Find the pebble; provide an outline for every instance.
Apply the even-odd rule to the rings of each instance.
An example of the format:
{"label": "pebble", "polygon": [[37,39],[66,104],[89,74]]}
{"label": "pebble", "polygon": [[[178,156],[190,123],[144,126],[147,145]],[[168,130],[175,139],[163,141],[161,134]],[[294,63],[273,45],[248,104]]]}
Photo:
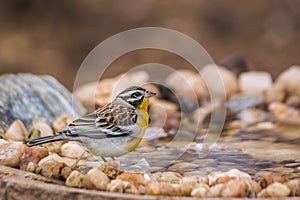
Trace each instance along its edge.
{"label": "pebble", "polygon": [[271,74],[267,72],[257,71],[251,71],[247,72],[244,72],[240,74],[239,79],[239,88],[241,92],[246,94],[261,95],[264,91],[272,86],[272,79]]}
{"label": "pebble", "polygon": [[72,172],[66,180],[66,185],[71,187],[75,187],[82,188],[86,186],[85,181],[85,176],[79,172],[75,170],[76,171],[72,171]]}
{"label": "pebble", "polygon": [[246,125],[249,125],[261,122],[265,120],[266,120],[266,112],[260,109],[246,109],[242,111],[239,113],[239,117],[242,123]]}
{"label": "pebble", "polygon": [[5,143],[0,145],[0,165],[3,165],[13,167],[18,167],[20,164],[21,157],[23,153],[26,146],[21,142],[16,142],[12,143]]}
{"label": "pebble", "polygon": [[77,142],[68,142],[64,144],[63,144],[61,148],[61,155],[65,157],[72,158],[80,158],[82,155],[82,158],[87,158],[88,156],[87,152],[86,154],[84,148]]}
{"label": "pebble", "polygon": [[296,167],[300,166],[300,163],[290,163],[283,165],[286,167],[293,167],[291,168]]}
{"label": "pebble", "polygon": [[167,182],[173,184],[177,184],[181,182],[182,178],[182,177],[179,173],[173,172],[162,172],[160,176],[157,179],[158,182]]}
{"label": "pebble", "polygon": [[227,182],[234,179],[242,179],[240,178],[247,179],[251,179],[251,176],[248,174],[244,172],[242,172],[237,169],[232,169],[226,172],[218,172],[218,171],[210,173],[207,177],[208,179],[208,184],[211,186],[215,185],[219,183],[222,183]]}
{"label": "pebble", "polygon": [[257,196],[260,198],[267,197],[286,197],[290,195],[291,191],[288,186],[285,185],[281,183],[276,182],[270,185],[266,188],[261,191]]}
{"label": "pebble", "polygon": [[126,190],[125,189],[129,183],[130,182],[126,182],[119,179],[114,179],[116,180],[113,180],[109,183],[108,184],[106,190],[106,191],[118,193],[122,193]]}
{"label": "pebble", "polygon": [[6,140],[11,141],[25,141],[27,136],[27,131],[22,121],[18,120],[15,120],[9,127],[6,132],[3,138]]}
{"label": "pebble", "polygon": [[146,186],[149,182],[149,180],[147,180],[143,174],[133,173],[123,173],[116,177],[118,178],[115,179],[120,179],[120,180],[134,183],[140,185]]}
{"label": "pebble", "polygon": [[32,127],[33,128],[40,130],[40,136],[42,137],[49,136],[53,135],[53,130],[51,128],[47,123],[40,121],[41,122],[34,123]]}
{"label": "pebble", "polygon": [[286,183],[286,184],[289,188],[291,190],[291,194],[289,195],[294,196],[300,196],[300,180],[299,178],[297,179],[291,180]]}
{"label": "pebble", "polygon": [[39,166],[42,165],[47,162],[64,162],[64,159],[58,155],[54,153],[55,154],[51,154],[44,158],[39,161],[38,164]]}
{"label": "pebble", "polygon": [[115,178],[122,173],[124,172],[122,171],[121,170],[121,165],[119,161],[112,161],[110,162],[105,162],[101,165],[100,170],[106,174],[109,178]]}
{"label": "pebble", "polygon": [[218,184],[223,186],[222,188],[221,186],[219,193],[215,193],[215,195],[212,190],[211,192],[213,196],[230,197],[252,197],[252,198],[256,196],[259,191],[260,193],[260,188],[258,184],[250,179],[234,179],[236,180],[232,180],[223,184]]}
{"label": "pebble", "polygon": [[71,116],[67,115],[62,115],[62,116],[56,119],[53,124],[53,128],[55,132],[63,131],[63,130],[67,129],[69,124],[73,122],[74,119]]}
{"label": "pebble", "polygon": [[206,90],[206,86],[200,74],[194,71],[190,70],[177,70],[172,73],[166,78],[166,82],[171,88],[175,90],[177,94],[193,102],[197,102],[197,99],[199,99],[207,93]]}
{"label": "pebble", "polygon": [[205,184],[202,183],[192,190],[191,195],[193,197],[208,197],[212,196],[210,190],[209,186]]}
{"label": "pebble", "polygon": [[284,88],[282,85],[278,84],[274,84],[268,88],[266,88],[263,92],[264,100],[266,104],[269,104],[273,102],[281,102],[283,101],[285,97],[285,93]]}
{"label": "pebble", "polygon": [[[227,97],[228,98],[235,94],[238,90],[238,80],[236,75],[231,71],[223,67],[218,66],[213,64],[211,64],[204,66],[201,70],[201,75],[206,78],[205,79],[206,83],[208,86],[210,95],[214,97],[221,98]],[[218,84],[215,83],[220,83]]]}
{"label": "pebble", "polygon": [[288,181],[289,180],[285,178],[285,177],[273,175],[274,174],[267,174],[269,175],[265,175],[261,180],[260,183],[259,183],[262,188],[266,188],[267,187],[275,182],[284,183]]}
{"label": "pebble", "polygon": [[42,159],[49,155],[49,153],[47,149],[43,147],[37,146],[33,146],[35,147],[26,147],[21,157],[20,162],[20,169],[22,170],[26,170],[29,163],[33,163],[37,165],[41,159]]}
{"label": "pebble", "polygon": [[274,83],[282,85],[287,93],[290,95],[295,95],[300,96],[300,88],[299,84],[300,80],[300,66],[291,66],[291,67],[284,71],[280,74],[279,75]]}
{"label": "pebble", "polygon": [[66,163],[58,162],[43,162],[42,164],[38,164],[36,171],[37,174],[40,174],[44,176],[49,178],[64,179],[66,178],[65,174],[62,174],[62,172],[70,171],[68,170],[63,170],[65,167],[69,169],[70,167],[65,164]]}
{"label": "pebble", "polygon": [[107,186],[110,181],[110,180],[103,172],[96,168],[92,168],[94,169],[89,170],[87,174],[85,176],[86,187],[90,189],[94,189],[93,188],[104,191],[105,189],[106,191]]}
{"label": "pebble", "polygon": [[300,112],[299,110],[292,107],[288,107],[286,104],[278,102],[273,102],[275,103],[271,103],[268,108],[270,112],[275,118],[277,120],[282,123],[292,125],[296,125],[300,124]]}
{"label": "pebble", "polygon": [[47,148],[49,152],[56,153],[60,152],[61,150],[61,148],[63,144],[65,141],[56,141],[58,142],[54,142],[42,144],[43,147]]}

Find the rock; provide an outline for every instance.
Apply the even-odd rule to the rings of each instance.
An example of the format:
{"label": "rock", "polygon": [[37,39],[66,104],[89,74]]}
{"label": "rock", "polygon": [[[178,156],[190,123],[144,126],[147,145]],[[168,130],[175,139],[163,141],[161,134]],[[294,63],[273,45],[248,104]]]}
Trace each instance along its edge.
{"label": "rock", "polygon": [[165,182],[173,184],[177,184],[181,182],[182,180],[182,176],[179,174],[175,172],[162,172],[160,176],[157,179],[158,182]]}
{"label": "rock", "polygon": [[84,175],[77,171],[72,171],[72,172],[69,176],[66,181],[66,185],[72,187],[76,187],[81,188],[85,187],[85,179]]}
{"label": "rock", "polygon": [[273,84],[273,85],[267,88],[263,91],[264,100],[266,104],[269,104],[273,102],[282,102],[285,96],[285,94],[284,87],[282,85],[278,84]]}
{"label": "rock", "polygon": [[56,141],[58,142],[54,142],[42,144],[43,147],[47,148],[49,152],[56,153],[60,152],[61,150],[61,148],[63,144],[65,141]]}
{"label": "rock", "polygon": [[119,161],[112,161],[110,162],[105,162],[101,165],[100,170],[106,174],[109,178],[115,178],[122,173],[124,172],[122,171],[121,170],[121,165]]}
{"label": "rock", "polygon": [[37,146],[33,146],[35,147],[26,147],[21,157],[20,162],[20,169],[22,170],[26,170],[29,163],[33,163],[37,165],[41,159],[42,159],[49,155],[49,153],[47,149],[43,147]]}
{"label": "rock", "polygon": [[30,130],[33,123],[37,120],[44,120],[49,126],[60,116],[65,114],[75,116],[76,118],[84,114],[85,110],[82,106],[76,99],[72,97],[71,93],[55,79],[50,76],[38,76],[31,74],[18,73],[20,74],[6,74],[0,76],[0,88],[1,92],[0,101],[0,127],[5,132],[10,124],[14,121],[18,119],[22,121],[27,129]]}
{"label": "rock", "polygon": [[276,182],[270,185],[266,188],[261,191],[258,195],[259,198],[268,197],[286,197],[290,195],[291,191],[288,186],[285,185],[281,183]]}
{"label": "rock", "polygon": [[86,185],[87,188],[91,189],[95,188],[99,190],[106,190],[107,186],[110,181],[109,179],[103,172],[96,168],[92,168],[94,169],[89,170],[85,177]]}
{"label": "rock", "polygon": [[300,124],[300,111],[294,108],[288,106],[282,103],[278,102],[273,102],[275,103],[271,103],[268,108],[270,112],[274,117],[276,120],[280,122],[285,124],[296,125]]}
{"label": "rock", "polygon": [[106,190],[110,192],[122,193],[126,190],[125,189],[129,183],[130,182],[125,182],[119,179],[115,179],[117,180],[113,180],[107,185],[107,189]]}
{"label": "rock", "polygon": [[211,196],[210,187],[209,189],[208,185],[202,183],[192,190],[191,195],[193,197],[209,197]]}
{"label": "rock", "polygon": [[36,173],[40,174],[46,177],[51,178],[62,179],[66,177],[62,176],[62,171],[65,171],[62,169],[66,167],[70,168],[64,163],[62,162],[58,162],[52,161],[54,162],[43,162],[42,164],[38,164],[38,166],[36,170]]}
{"label": "rock", "polygon": [[38,167],[36,163],[30,162],[29,162],[27,166],[26,171],[33,173],[35,173],[37,168]]}
{"label": "rock", "polygon": [[282,85],[287,93],[289,94],[287,95],[295,95],[300,96],[300,88],[299,84],[300,80],[300,66],[291,66],[290,68],[284,71],[280,74],[279,75],[274,83]]}
{"label": "rock", "polygon": [[177,196],[189,196],[191,193],[193,189],[193,188],[190,184],[186,183],[176,184],[172,184],[168,182],[151,182],[147,185],[146,190],[146,194],[151,195],[158,195]]}
{"label": "rock", "polygon": [[237,113],[238,113],[246,109],[253,108],[262,107],[264,104],[264,100],[263,96],[259,95],[249,95],[241,94],[237,94],[233,96],[227,101],[227,106],[230,112]]}
{"label": "rock", "polygon": [[9,141],[25,141],[27,136],[27,131],[23,123],[19,120],[15,120],[9,127],[6,132],[4,136],[4,140],[5,139]]}
{"label": "rock", "polygon": [[223,197],[255,197],[260,190],[260,189],[259,185],[255,182],[249,179],[236,179],[219,185],[222,185],[223,186],[220,191],[220,196]]}
{"label": "rock", "polygon": [[47,162],[54,162],[58,163],[60,162],[64,162],[63,158],[62,158],[56,154],[54,153],[55,154],[50,154],[50,155],[44,158],[39,161],[38,166],[40,166]]}
{"label": "rock", "polygon": [[300,106],[300,96],[291,96],[287,98],[285,103],[286,103],[287,106],[299,108]]}
{"label": "rock", "polygon": [[177,70],[172,73],[166,78],[166,82],[171,88],[175,90],[176,94],[180,95],[180,96],[189,100],[193,102],[197,102],[197,100],[207,93],[207,91],[205,83],[202,78],[200,74],[196,72],[195,71],[182,69],[183,70]]}
{"label": "rock", "polygon": [[238,88],[238,83],[237,76],[231,71],[223,67],[221,67],[211,64],[204,66],[201,70],[201,74],[204,78],[205,82],[208,86],[209,90],[208,92],[214,97],[222,98],[226,97],[228,98],[237,92]]}
{"label": "rock", "polygon": [[121,179],[120,180],[134,183],[138,185],[146,186],[149,182],[142,174],[130,173],[122,173],[121,175],[117,176],[116,180],[117,179]]}
{"label": "rock", "polygon": [[[77,142],[68,142],[64,144],[63,144],[61,148],[61,155],[65,157],[72,158],[80,158],[82,156],[82,159],[83,158],[87,158],[88,156],[85,152],[84,148]],[[84,154],[83,157],[82,154],[83,154]]]}
{"label": "rock", "polygon": [[69,124],[73,122],[74,119],[71,116],[67,115],[62,115],[62,116],[56,119],[53,124],[53,128],[55,132],[63,131],[63,130],[67,129]]}
{"label": "rock", "polygon": [[199,176],[193,175],[195,176],[184,176],[181,181],[181,183],[185,183],[190,185],[194,187],[198,187],[196,186],[201,185],[204,183],[205,185],[207,182],[206,183],[206,178],[202,177],[203,176]]}
{"label": "rock", "polygon": [[145,194],[146,192],[146,188],[144,186],[136,184],[137,183],[129,182],[127,186],[125,188],[125,193],[132,194],[138,194],[136,195]]}
{"label": "rock", "polygon": [[246,125],[250,125],[253,124],[260,122],[264,122],[262,121],[266,120],[267,115],[263,110],[259,109],[247,109],[242,111],[239,113],[239,117],[242,123]]}
{"label": "rock", "polygon": [[174,190],[171,183],[163,182],[150,182],[148,186],[146,188],[146,194],[149,195],[169,195],[169,196],[173,195],[173,196],[175,195]]}
{"label": "rock", "polygon": [[288,181],[289,180],[281,176],[271,175],[273,174],[269,174],[264,176],[263,177],[260,182],[259,185],[260,183],[260,185],[263,189],[272,184],[275,182],[284,183]]}
{"label": "rock", "polygon": [[218,172],[218,171],[210,173],[207,177],[208,179],[208,185],[211,186],[221,183],[225,183],[232,180],[237,179],[250,179],[251,181],[251,176],[248,174],[244,172],[242,172],[237,169],[232,169],[226,172]]}
{"label": "rock", "polygon": [[60,174],[63,180],[66,180],[72,172],[72,168],[70,166],[66,166],[62,168]]}
{"label": "rock", "polygon": [[257,95],[261,95],[264,91],[272,86],[272,78],[270,74],[271,73],[266,72],[250,71],[249,72],[245,72],[240,74],[239,79],[239,88],[241,92],[248,94]]}
{"label": "rock", "polygon": [[38,129],[40,132],[40,136],[42,137],[49,136],[53,135],[53,130],[51,128],[47,123],[40,121],[41,122],[34,123],[33,126],[34,129]]}
{"label": "rock", "polygon": [[289,188],[291,191],[290,195],[293,196],[300,196],[300,179],[293,179],[295,180],[291,180],[286,183],[285,183]]}
{"label": "rock", "polygon": [[3,165],[13,167],[18,167],[20,164],[20,160],[26,146],[21,142],[17,142],[13,143],[9,143],[1,144],[0,147],[0,165]]}

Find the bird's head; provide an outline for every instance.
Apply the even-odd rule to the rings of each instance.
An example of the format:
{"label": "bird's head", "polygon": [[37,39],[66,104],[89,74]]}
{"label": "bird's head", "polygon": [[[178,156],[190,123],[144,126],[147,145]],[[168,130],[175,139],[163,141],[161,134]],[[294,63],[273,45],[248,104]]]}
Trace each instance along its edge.
{"label": "bird's head", "polygon": [[141,87],[136,86],[132,86],[124,90],[120,93],[118,94],[117,98],[119,98],[136,108],[140,108],[143,106],[149,107],[148,106],[148,98],[149,98],[155,95],[155,93],[147,90]]}

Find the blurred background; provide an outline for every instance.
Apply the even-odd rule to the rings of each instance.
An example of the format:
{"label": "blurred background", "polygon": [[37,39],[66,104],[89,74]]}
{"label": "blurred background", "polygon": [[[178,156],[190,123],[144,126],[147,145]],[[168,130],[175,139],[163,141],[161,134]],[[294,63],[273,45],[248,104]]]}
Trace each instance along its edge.
{"label": "blurred background", "polygon": [[[180,0],[87,0],[83,1],[79,0],[46,1],[34,0],[2,0],[0,6],[0,73],[17,72],[30,72],[38,74],[51,74],[60,80],[67,88],[72,89],[73,83],[77,70],[84,59],[93,48],[108,37],[123,31],[134,28],[152,26],[170,28],[186,34],[199,42],[208,52],[217,64],[226,62],[237,55],[245,61],[249,69],[266,70],[272,73],[273,77],[291,65],[300,63],[300,0],[254,0],[245,2],[237,0],[226,1],[218,0],[190,0],[186,1]],[[152,62],[162,63],[177,68],[186,68],[189,64],[178,56],[158,50],[141,50],[126,54],[115,61],[105,76],[113,76],[137,65]]]}

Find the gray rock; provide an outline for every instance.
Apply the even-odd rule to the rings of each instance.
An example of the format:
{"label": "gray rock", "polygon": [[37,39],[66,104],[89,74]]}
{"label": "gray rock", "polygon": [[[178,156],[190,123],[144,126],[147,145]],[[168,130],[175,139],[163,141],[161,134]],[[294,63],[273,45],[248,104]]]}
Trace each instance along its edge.
{"label": "gray rock", "polygon": [[30,129],[33,122],[40,120],[44,121],[50,125],[59,117],[66,114],[76,118],[85,113],[85,110],[78,100],[76,100],[67,89],[63,86],[54,78],[48,75],[40,76],[29,74],[6,74],[1,76],[0,77],[0,128],[6,131],[8,127],[14,120],[18,119],[23,122],[27,129]]}

